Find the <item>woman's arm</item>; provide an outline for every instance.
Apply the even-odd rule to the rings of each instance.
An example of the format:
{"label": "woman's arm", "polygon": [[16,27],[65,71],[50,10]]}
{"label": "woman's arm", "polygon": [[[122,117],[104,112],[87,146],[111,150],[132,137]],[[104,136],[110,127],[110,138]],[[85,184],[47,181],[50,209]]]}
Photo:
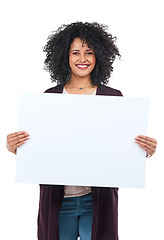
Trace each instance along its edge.
{"label": "woman's arm", "polygon": [[154,154],[156,150],[157,142],[157,140],[153,138],[147,136],[139,135],[135,138],[135,141],[142,149],[146,151],[148,157],[149,156],[150,156]]}
{"label": "woman's arm", "polygon": [[17,148],[25,143],[27,139],[28,140],[29,139],[29,135],[28,133],[24,131],[19,131],[21,132],[16,132],[8,135],[7,138],[7,149],[11,152],[15,154],[16,154],[17,150]]}

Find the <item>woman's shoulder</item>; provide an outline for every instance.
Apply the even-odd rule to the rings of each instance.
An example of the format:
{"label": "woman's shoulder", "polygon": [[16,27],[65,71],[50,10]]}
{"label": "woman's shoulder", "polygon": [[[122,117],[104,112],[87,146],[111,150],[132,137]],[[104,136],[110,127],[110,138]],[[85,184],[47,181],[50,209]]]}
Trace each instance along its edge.
{"label": "woman's shoulder", "polygon": [[116,96],[123,96],[122,92],[120,90],[113,88],[110,87],[105,85],[100,85],[99,87],[98,85],[97,94],[97,95],[101,95]]}
{"label": "woman's shoulder", "polygon": [[62,85],[58,85],[56,86],[48,89],[43,93],[62,93],[63,91],[64,86]]}

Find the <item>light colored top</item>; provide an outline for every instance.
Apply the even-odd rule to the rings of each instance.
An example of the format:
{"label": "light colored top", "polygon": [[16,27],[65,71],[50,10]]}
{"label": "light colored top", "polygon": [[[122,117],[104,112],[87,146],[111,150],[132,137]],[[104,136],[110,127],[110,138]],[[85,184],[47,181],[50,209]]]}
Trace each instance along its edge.
{"label": "light colored top", "polygon": [[64,198],[71,197],[77,197],[85,195],[91,192],[91,187],[87,186],[75,186],[65,185],[64,188]]}
{"label": "light colored top", "polygon": [[[75,186],[65,185],[64,188],[64,198],[69,197],[76,197],[85,195],[91,192],[91,187],[87,186]],[[65,89],[64,87],[63,92],[63,94],[69,94]],[[92,95],[96,95],[96,90],[91,94]]]}
{"label": "light colored top", "polygon": [[[66,90],[64,86],[63,93],[64,94],[69,94]],[[95,91],[91,94],[89,95],[96,95],[96,90],[97,92],[96,88]],[[80,90],[79,89],[79,91],[80,91]]]}

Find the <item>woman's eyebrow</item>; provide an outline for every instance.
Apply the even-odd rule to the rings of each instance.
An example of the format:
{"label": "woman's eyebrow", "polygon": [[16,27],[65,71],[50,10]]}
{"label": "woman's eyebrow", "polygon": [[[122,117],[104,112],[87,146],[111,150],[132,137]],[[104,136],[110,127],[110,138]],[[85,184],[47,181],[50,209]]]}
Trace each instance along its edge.
{"label": "woman's eyebrow", "polygon": [[78,49],[75,49],[71,50],[71,52],[76,51],[80,51]]}
{"label": "woman's eyebrow", "polygon": [[[70,51],[72,52],[79,52],[81,50],[77,49],[73,49],[73,50]],[[94,51],[90,48],[89,48],[85,51],[87,52]]]}
{"label": "woman's eyebrow", "polygon": [[[77,49],[73,49],[72,51],[71,49],[71,52],[76,51],[81,51]],[[94,51],[92,49],[88,49],[85,51]]]}

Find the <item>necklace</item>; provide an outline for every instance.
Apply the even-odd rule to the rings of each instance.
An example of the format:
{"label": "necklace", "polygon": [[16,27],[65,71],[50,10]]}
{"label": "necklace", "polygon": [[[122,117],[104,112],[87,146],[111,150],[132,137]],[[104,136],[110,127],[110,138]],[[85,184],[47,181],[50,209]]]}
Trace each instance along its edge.
{"label": "necklace", "polygon": [[75,88],[79,90],[86,89],[84,88],[90,87],[94,88],[94,86],[93,85],[90,85],[85,87],[80,87],[70,86],[66,86],[70,88]]}

